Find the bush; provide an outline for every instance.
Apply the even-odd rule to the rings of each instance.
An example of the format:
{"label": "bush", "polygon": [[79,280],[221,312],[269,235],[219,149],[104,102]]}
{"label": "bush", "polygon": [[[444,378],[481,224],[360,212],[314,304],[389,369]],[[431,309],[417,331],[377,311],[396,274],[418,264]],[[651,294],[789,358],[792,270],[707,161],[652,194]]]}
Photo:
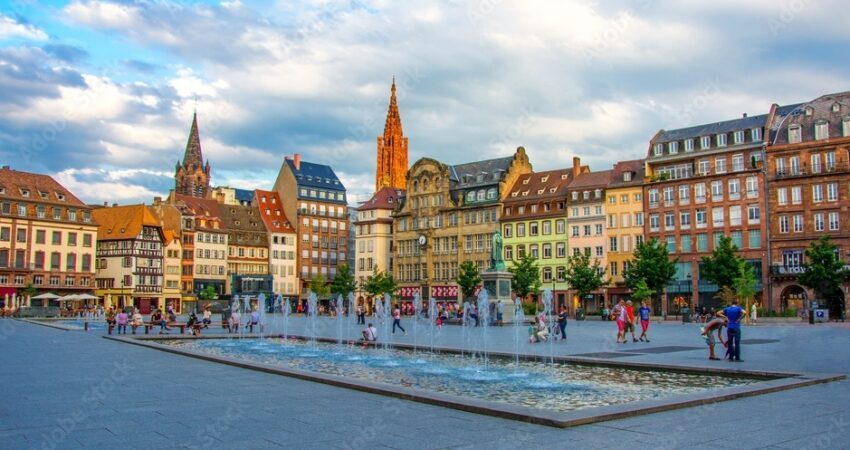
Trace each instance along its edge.
{"label": "bush", "polygon": [[793,308],[787,308],[783,313],[783,317],[797,317],[798,313],[797,309]]}
{"label": "bush", "polygon": [[523,312],[526,317],[537,315],[538,309],[536,302],[530,302],[528,303],[523,303]]}

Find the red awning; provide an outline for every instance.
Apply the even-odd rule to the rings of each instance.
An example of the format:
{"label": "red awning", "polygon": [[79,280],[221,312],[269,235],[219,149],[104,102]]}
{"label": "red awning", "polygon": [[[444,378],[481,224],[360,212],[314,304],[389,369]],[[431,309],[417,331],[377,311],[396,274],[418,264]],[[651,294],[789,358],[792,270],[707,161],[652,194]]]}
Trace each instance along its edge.
{"label": "red awning", "polygon": [[18,288],[14,287],[4,286],[0,286],[0,297],[5,297],[5,295],[13,296],[17,294]]}

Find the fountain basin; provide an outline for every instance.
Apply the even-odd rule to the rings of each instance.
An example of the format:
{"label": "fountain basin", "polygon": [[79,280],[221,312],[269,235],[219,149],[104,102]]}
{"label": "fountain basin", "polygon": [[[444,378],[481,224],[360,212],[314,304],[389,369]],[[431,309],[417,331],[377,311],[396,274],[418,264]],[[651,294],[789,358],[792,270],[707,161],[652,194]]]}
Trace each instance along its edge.
{"label": "fountain basin", "polygon": [[517,367],[512,354],[491,353],[487,369],[478,359],[457,355],[454,349],[440,349],[440,354],[412,353],[406,345],[386,352],[373,348],[350,347],[320,342],[314,346],[301,340],[201,338],[145,337],[106,337],[170,352],[241,367],[474,412],[559,427],[563,427],[726,400],[834,380],[842,376],[698,369],[633,363],[591,361],[578,358],[556,357],[554,365],[537,356],[523,356]]}

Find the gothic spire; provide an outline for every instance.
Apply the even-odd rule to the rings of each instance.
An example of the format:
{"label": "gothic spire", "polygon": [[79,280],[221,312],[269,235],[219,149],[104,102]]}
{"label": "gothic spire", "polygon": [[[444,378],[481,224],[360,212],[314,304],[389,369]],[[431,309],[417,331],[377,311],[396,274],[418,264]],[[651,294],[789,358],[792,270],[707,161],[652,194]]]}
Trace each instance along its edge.
{"label": "gothic spire", "polygon": [[385,126],[384,135],[387,136],[392,135],[397,130],[398,134],[402,136],[402,127],[396,96],[396,89],[395,78],[393,75],[391,90],[391,94]]}
{"label": "gothic spire", "polygon": [[203,159],[197,123],[197,115],[196,111],[193,115],[193,119],[184,155],[183,162],[183,167],[192,166],[202,168],[203,166]]}
{"label": "gothic spire", "polygon": [[385,126],[383,135],[378,137],[377,148],[376,191],[384,187],[389,186],[399,189],[406,189],[406,173],[408,169],[408,140],[403,134],[401,121],[396,96],[395,78],[393,77],[391,89],[391,94]]}

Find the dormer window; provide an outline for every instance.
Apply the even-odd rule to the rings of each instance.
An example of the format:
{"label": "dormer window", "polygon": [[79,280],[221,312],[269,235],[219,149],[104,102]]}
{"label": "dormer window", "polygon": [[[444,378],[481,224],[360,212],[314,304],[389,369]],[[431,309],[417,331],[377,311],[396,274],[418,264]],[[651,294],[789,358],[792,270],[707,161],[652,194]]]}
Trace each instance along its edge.
{"label": "dormer window", "polygon": [[42,199],[48,199],[49,195],[48,193],[43,191],[39,191],[39,194]]}
{"label": "dormer window", "polygon": [[524,185],[527,185],[528,184],[530,180],[528,179],[524,179],[523,182]]}
{"label": "dormer window", "polygon": [[568,175],[566,174],[562,174],[561,177],[562,180],[566,180],[568,177]]}
{"label": "dormer window", "polygon": [[840,103],[836,102],[832,104],[832,112],[835,113],[839,113],[841,109],[841,107]]}
{"label": "dormer window", "polygon": [[813,107],[809,106],[808,105],[805,109],[805,115],[808,116],[812,116],[813,114]]}
{"label": "dormer window", "polygon": [[601,199],[602,195],[602,190],[600,189],[596,189],[594,193],[595,200],[596,199]]}
{"label": "dormer window", "polygon": [[478,174],[476,177],[476,182],[480,182],[479,183],[484,181],[484,174]]}
{"label": "dormer window", "polygon": [[572,192],[571,197],[573,201],[577,201],[578,199],[578,192]]}
{"label": "dormer window", "polygon": [[678,152],[678,142],[674,141],[668,143],[668,150],[669,154],[677,154]]}
{"label": "dormer window", "polygon": [[537,191],[538,195],[542,195],[543,194],[545,190],[544,189],[540,189]]}
{"label": "dormer window", "polygon": [[552,187],[554,188],[550,188],[549,192],[551,193],[555,193],[556,192],[556,188]]}
{"label": "dormer window", "polygon": [[720,133],[716,135],[716,139],[717,145],[718,147],[722,147],[727,145],[727,137],[725,133]]}
{"label": "dormer window", "polygon": [[710,136],[704,136],[700,137],[700,148],[703,150],[710,149],[711,145],[711,140]]}
{"label": "dormer window", "polygon": [[818,120],[815,124],[815,140],[829,139],[829,135],[828,122],[825,120]]}
{"label": "dormer window", "polygon": [[[844,117],[842,120],[842,137],[846,137],[850,136],[850,117]],[[4,193],[4,189],[0,188],[0,193]]]}
{"label": "dormer window", "polygon": [[526,191],[524,191],[522,192],[522,196],[527,196],[529,192],[527,189]]}
{"label": "dormer window", "polygon": [[546,183],[548,180],[549,176],[548,175],[544,177],[541,180],[541,182]]}
{"label": "dormer window", "polygon": [[663,144],[659,143],[657,144],[655,144],[654,152],[654,156],[659,156],[663,154]]}
{"label": "dormer window", "polygon": [[0,187],[0,194],[4,195],[6,194],[6,190],[5,187]]}
{"label": "dormer window", "polygon": [[755,128],[751,129],[751,138],[753,142],[760,142],[762,139],[762,132],[761,128]]}
{"label": "dormer window", "polygon": [[799,143],[801,142],[801,126],[797,124],[793,124],[788,126],[788,141],[790,144]]}
{"label": "dormer window", "polygon": [[684,141],[684,151],[687,152],[692,152],[694,149],[694,140],[692,139],[688,139]]}
{"label": "dormer window", "polygon": [[511,195],[513,197],[517,197],[518,193],[519,192],[512,192]]}
{"label": "dormer window", "polygon": [[20,189],[21,195],[24,197],[29,197],[30,195],[30,191],[27,189],[22,189],[24,188]]}
{"label": "dormer window", "polygon": [[623,175],[623,180],[624,182],[628,182],[632,180],[632,172],[624,172]]}
{"label": "dormer window", "polygon": [[584,191],[583,194],[583,199],[585,200],[589,200],[590,196],[590,192],[588,191]]}
{"label": "dormer window", "polygon": [[735,131],[733,134],[733,143],[737,145],[738,144],[742,144],[744,141],[744,131]]}

